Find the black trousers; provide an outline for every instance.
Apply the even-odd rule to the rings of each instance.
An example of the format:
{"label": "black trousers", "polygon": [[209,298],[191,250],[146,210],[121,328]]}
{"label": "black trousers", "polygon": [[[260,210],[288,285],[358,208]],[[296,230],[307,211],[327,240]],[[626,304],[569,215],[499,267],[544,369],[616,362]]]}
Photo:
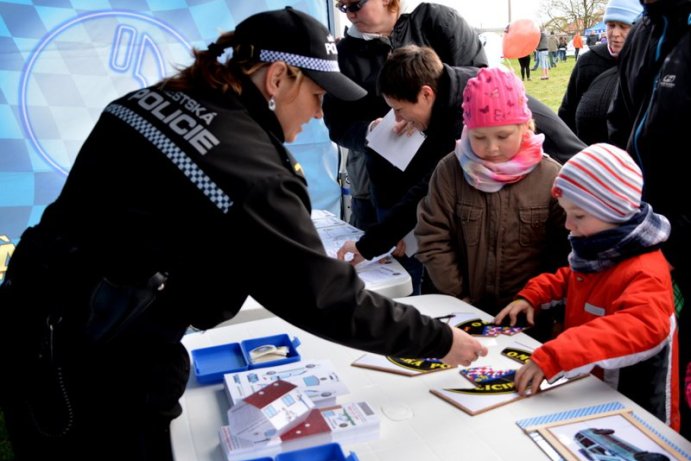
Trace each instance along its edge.
{"label": "black trousers", "polygon": [[33,297],[25,291],[17,294],[0,286],[1,320],[22,329],[22,335],[10,342],[7,335],[0,335],[0,357],[9,375],[0,381],[0,409],[3,413],[16,461],[32,461],[44,459],[94,459],[112,461],[129,460],[133,461],[172,460],[169,423],[182,412],[178,400],[184,391],[189,375],[189,355],[179,342],[161,342],[151,339],[114,341],[106,346],[86,344],[75,339],[74,331],[63,329],[66,319],[49,327],[46,321],[37,321],[40,316],[7,314],[11,312],[24,313],[37,304],[16,301]]}
{"label": "black trousers", "polygon": [[[69,361],[63,366],[56,367],[46,362],[35,361],[22,379],[12,384],[4,384],[0,390],[0,406],[4,414],[16,461],[50,459],[94,459],[112,461],[130,460],[137,461],[173,461],[169,422],[182,412],[178,400],[182,393],[189,369],[182,360],[177,364],[170,361],[170,357],[161,357],[160,362],[153,358],[148,362],[148,371],[143,363],[135,363],[138,358],[125,355],[117,358],[110,354],[86,356],[85,360]],[[169,375],[171,368],[177,368],[181,379],[158,378]]]}
{"label": "black trousers", "polygon": [[518,59],[520,65],[521,77],[523,81],[525,78],[530,79],[530,73],[531,69],[530,67],[531,59],[531,55],[527,55]]}

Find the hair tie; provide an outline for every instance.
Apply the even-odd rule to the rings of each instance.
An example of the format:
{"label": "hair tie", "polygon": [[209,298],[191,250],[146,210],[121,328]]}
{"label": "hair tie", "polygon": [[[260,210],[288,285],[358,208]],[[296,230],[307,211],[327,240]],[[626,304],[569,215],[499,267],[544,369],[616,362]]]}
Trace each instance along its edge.
{"label": "hair tie", "polygon": [[258,59],[258,49],[255,49],[254,45],[248,44],[238,44],[233,47],[233,60],[237,62],[246,62],[250,61],[254,59]]}
{"label": "hair tie", "polygon": [[216,58],[218,58],[224,53],[225,49],[227,48],[215,42],[212,43],[207,46],[207,52],[208,52]]}

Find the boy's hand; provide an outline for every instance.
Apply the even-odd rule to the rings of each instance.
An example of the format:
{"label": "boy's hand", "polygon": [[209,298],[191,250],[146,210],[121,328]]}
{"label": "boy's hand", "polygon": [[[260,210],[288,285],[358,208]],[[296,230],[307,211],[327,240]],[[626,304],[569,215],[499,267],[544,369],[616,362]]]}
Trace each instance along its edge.
{"label": "boy's hand", "polygon": [[534,309],[525,299],[517,299],[510,303],[498,313],[494,320],[494,324],[501,324],[508,315],[509,321],[509,326],[515,326],[518,321],[518,317],[520,313],[525,313],[527,323],[531,326],[534,325]]}
{"label": "boy's hand", "polygon": [[529,360],[516,372],[515,381],[516,389],[520,395],[534,394],[538,392],[541,384],[545,377],[539,366],[530,360]]}

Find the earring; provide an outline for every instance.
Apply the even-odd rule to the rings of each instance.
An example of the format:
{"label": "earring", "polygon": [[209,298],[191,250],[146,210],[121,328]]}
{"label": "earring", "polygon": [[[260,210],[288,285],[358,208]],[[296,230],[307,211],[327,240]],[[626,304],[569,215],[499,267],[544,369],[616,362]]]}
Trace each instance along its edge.
{"label": "earring", "polygon": [[276,107],[276,102],[273,96],[269,99],[268,104],[268,106],[269,110],[274,111],[275,111]]}

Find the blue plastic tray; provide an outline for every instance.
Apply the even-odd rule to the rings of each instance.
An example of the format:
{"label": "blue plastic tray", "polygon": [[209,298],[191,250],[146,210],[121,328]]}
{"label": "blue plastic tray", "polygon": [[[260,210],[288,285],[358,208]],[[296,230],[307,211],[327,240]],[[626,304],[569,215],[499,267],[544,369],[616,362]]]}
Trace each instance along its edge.
{"label": "blue plastic tray", "polygon": [[268,457],[257,458],[249,461],[359,461],[357,455],[352,452],[346,457],[343,452],[342,448],[339,443],[331,443],[287,452],[279,454],[274,458]]}
{"label": "blue plastic tray", "polygon": [[[291,340],[287,334],[281,334],[270,336],[250,339],[235,343],[230,343],[193,350],[191,354],[194,368],[194,372],[198,382],[202,384],[213,384],[223,382],[223,374],[258,368],[276,366],[298,361],[302,358],[297,351],[300,341],[295,337]],[[250,350],[262,345],[273,345],[277,347],[286,346],[289,351],[286,357],[282,359],[258,363],[252,363],[250,359]]]}
{"label": "blue plastic tray", "polygon": [[282,453],[275,457],[275,461],[359,461],[355,453],[351,452],[349,456],[345,456],[339,443],[328,443],[330,444],[321,445],[299,450]]}

